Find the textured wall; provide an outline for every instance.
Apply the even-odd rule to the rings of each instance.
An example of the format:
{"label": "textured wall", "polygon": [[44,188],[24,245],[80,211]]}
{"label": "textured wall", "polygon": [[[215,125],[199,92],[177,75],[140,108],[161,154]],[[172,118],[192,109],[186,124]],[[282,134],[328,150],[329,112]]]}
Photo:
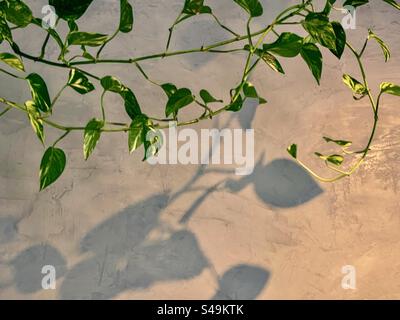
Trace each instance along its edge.
{"label": "textured wall", "polygon": [[[60,145],[68,154],[67,170],[59,182],[42,193],[38,193],[38,167],[43,151],[22,113],[11,112],[0,121],[0,298],[166,298],[170,299],[249,298],[400,298],[400,219],[398,189],[399,165],[399,137],[398,100],[385,97],[376,143],[364,167],[353,177],[331,185],[318,185],[288,158],[285,149],[292,142],[298,142],[303,159],[318,166],[311,152],[325,148],[320,138],[325,135],[353,139],[356,144],[364,145],[373,119],[367,101],[355,102],[340,80],[342,73],[356,73],[355,60],[347,53],[339,64],[329,52],[324,52],[326,58],[321,86],[317,87],[306,65],[298,59],[288,60],[282,59],[287,75],[281,76],[260,65],[252,80],[270,103],[257,109],[250,105],[240,115],[229,115],[201,124],[195,128],[223,127],[227,123],[231,128],[255,127],[257,167],[253,175],[243,179],[229,173],[205,172],[195,166],[150,166],[141,162],[141,154],[128,155],[125,136],[117,134],[104,136],[89,162],[82,160],[82,134],[73,134]],[[241,53],[224,56],[202,53],[143,63],[143,67],[154,79],[190,87],[195,91],[211,87],[215,95],[227,98],[228,91],[240,77],[244,57]],[[168,30],[184,0],[134,0],[136,19],[134,33],[120,36],[104,53],[108,57],[131,57],[163,51]],[[374,88],[383,80],[400,83],[399,13],[380,1],[372,1],[371,5],[359,10],[356,30],[350,32],[350,38],[357,46],[361,46],[369,26],[392,46],[393,60],[385,65],[379,47],[373,44],[365,54],[370,81]],[[100,75],[115,74],[133,89],[145,109],[161,116],[165,102],[164,94],[144,81],[133,66],[102,65],[86,69]],[[205,15],[178,27],[172,43],[174,49],[197,47],[230,37]],[[60,100],[54,114],[62,123],[78,123],[99,115],[99,93],[81,96],[69,90]],[[119,15],[118,1],[98,0],[88,12],[82,29],[110,33],[115,29]],[[210,4],[223,21],[239,32],[244,32],[245,14],[229,0],[209,0]],[[66,81],[67,71],[27,62],[27,71],[40,73],[48,81],[50,93],[55,94]],[[0,95],[21,102],[29,98],[26,84],[1,75]],[[44,35],[31,26],[28,32],[16,32],[16,38],[25,51],[39,52]],[[264,1],[265,15],[255,21],[254,28],[265,25],[281,10],[294,1]],[[57,267],[57,291],[41,291],[41,266],[51,264]],[[341,288],[341,267],[349,264],[357,268],[357,290],[347,291]],[[110,95],[107,99],[108,113],[116,120],[126,120],[120,99]],[[45,1],[28,1],[38,16]],[[57,48],[51,44],[47,58],[57,59]],[[224,179],[227,189],[217,189],[212,187]],[[49,141],[57,136],[57,132],[48,131]],[[188,183],[193,183],[197,191],[188,192]]]}

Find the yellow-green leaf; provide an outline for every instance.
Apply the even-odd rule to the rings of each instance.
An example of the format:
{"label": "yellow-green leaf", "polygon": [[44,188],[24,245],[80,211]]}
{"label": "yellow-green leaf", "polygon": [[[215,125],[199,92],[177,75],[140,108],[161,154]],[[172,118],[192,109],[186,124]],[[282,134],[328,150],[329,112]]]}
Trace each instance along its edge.
{"label": "yellow-green leaf", "polygon": [[13,54],[7,53],[0,53],[0,61],[2,61],[8,65],[13,68],[21,71],[25,71],[23,63],[18,57]]}

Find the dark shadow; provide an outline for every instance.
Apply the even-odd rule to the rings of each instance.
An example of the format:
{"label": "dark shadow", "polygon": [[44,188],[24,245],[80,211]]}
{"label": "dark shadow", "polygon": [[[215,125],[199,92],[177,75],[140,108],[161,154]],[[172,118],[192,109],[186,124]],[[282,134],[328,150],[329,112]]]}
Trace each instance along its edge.
{"label": "dark shadow", "polygon": [[160,240],[149,240],[148,235],[154,229],[161,226],[159,220],[160,214],[167,204],[169,197],[165,195],[156,195],[126,209],[111,218],[89,232],[81,242],[82,251],[92,253],[91,257],[76,265],[72,269],[66,276],[62,285],[60,294],[62,299],[109,299],[126,290],[147,288],[157,282],[190,279],[198,275],[209,265],[207,259],[202,252],[194,235],[189,231],[176,231],[166,230],[166,236]]}
{"label": "dark shadow", "polygon": [[211,300],[254,300],[259,295],[266,285],[270,277],[270,273],[264,269],[259,267],[247,265],[238,265],[226,271],[219,283],[219,289]]}
{"label": "dark shadow", "polygon": [[8,216],[4,217],[0,217],[0,243],[3,244],[10,242],[16,237],[17,233],[17,224],[18,222],[14,217]]}
{"label": "dark shadow", "polygon": [[307,202],[320,195],[323,191],[311,176],[301,167],[293,161],[285,159],[277,159],[266,165],[263,165],[261,160],[256,166],[252,175],[243,178],[237,181],[231,180],[227,181],[226,185],[229,190],[234,193],[238,192],[249,185],[253,186],[258,197],[265,203],[276,207],[287,208],[298,206]]}
{"label": "dark shadow", "polygon": [[260,108],[259,103],[257,99],[250,99],[245,101],[245,103],[242,110],[238,113],[234,113],[231,117],[232,121],[235,117],[237,119],[242,129],[252,129],[253,127],[253,122],[255,118],[257,110]]}
{"label": "dark shadow", "polygon": [[42,280],[46,273],[42,275],[42,268],[47,265],[53,266],[56,271],[56,279],[64,275],[66,271],[66,261],[56,248],[45,244],[33,246],[27,249],[22,252],[10,262],[14,270],[14,281],[17,290],[24,293],[34,293],[43,290],[42,285]]}

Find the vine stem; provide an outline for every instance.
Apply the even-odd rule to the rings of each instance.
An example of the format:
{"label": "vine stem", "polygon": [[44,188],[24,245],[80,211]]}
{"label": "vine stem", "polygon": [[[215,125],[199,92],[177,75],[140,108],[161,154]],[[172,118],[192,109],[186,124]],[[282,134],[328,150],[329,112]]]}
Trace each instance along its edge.
{"label": "vine stem", "polygon": [[[278,25],[295,25],[300,23],[285,21],[297,15],[303,16],[302,11],[310,11],[306,8],[311,5],[313,11],[312,0],[308,0],[290,7],[281,12],[271,24],[260,30],[252,33],[250,28],[252,17],[248,19],[246,27],[247,35],[240,35],[224,25],[220,21],[213,13],[212,15],[218,25],[236,37],[198,48],[168,52],[173,31],[176,25],[186,18],[179,15],[170,29],[166,48],[164,52],[125,59],[99,59],[101,53],[108,42],[115,38],[117,31],[100,47],[94,60],[67,62],[63,59],[63,53],[60,57],[61,63],[44,59],[45,46],[52,36],[63,50],[64,46],[56,30],[47,30],[48,34],[42,47],[41,55],[37,57],[21,51],[17,45],[12,45],[14,52],[24,58],[37,62],[67,69],[75,69],[97,80],[102,80],[99,77],[76,67],[98,64],[134,64],[142,75],[149,81],[157,86],[161,85],[149,78],[138,62],[187,54],[205,52],[211,53],[232,52],[242,51],[245,49],[218,50],[218,48],[247,39],[250,46],[245,65],[240,85],[235,90],[235,95],[231,98],[233,103],[238,98],[251,72],[261,59],[251,65],[252,58],[257,50],[271,31],[275,32],[274,27]],[[339,180],[354,173],[362,163],[368,154],[376,132],[378,120],[378,115],[381,93],[376,103],[369,87],[365,71],[361,58],[366,48],[368,42],[368,38],[359,54],[349,43],[345,44],[355,56],[359,65],[363,80],[374,114],[374,125],[369,140],[365,149],[361,151],[362,155],[355,165],[347,172],[333,167],[327,164],[329,168],[340,174],[333,178],[322,178],[298,159],[297,162],[308,172],[317,179],[324,182],[331,182]],[[227,110],[229,105],[214,111],[207,106],[196,100],[197,104],[205,109],[206,113],[195,119],[178,123],[177,126],[184,126],[197,123],[205,119],[209,119]],[[101,97],[101,109],[104,122],[108,125],[119,127],[101,128],[101,132],[126,132],[130,130],[129,124],[106,122],[104,102],[105,90]],[[82,131],[86,128],[82,126],[65,126],[51,121],[45,118],[40,118],[43,123],[55,128],[66,132],[54,142],[53,146],[63,139],[72,131]],[[0,97],[0,102],[9,106],[0,115],[4,114],[13,108],[29,113],[24,107]],[[54,98],[52,105],[54,105],[67,85],[65,85]],[[156,128],[161,129],[168,128],[168,125],[155,124]],[[24,79],[1,69],[0,71],[19,79]],[[149,118],[159,122],[166,122],[170,119],[163,119]],[[39,19],[35,19],[33,23],[39,26]],[[260,36],[254,46],[253,38]]]}
{"label": "vine stem", "polygon": [[[181,14],[170,29],[170,35],[168,39],[167,48],[165,52],[128,59],[108,59],[104,60],[98,59],[91,61],[80,61],[67,63],[65,62],[56,62],[45,59],[41,57],[35,57],[27,53],[23,52],[15,44],[12,47],[15,53],[30,60],[58,67],[69,69],[73,68],[99,81],[99,77],[76,67],[87,65],[106,63],[131,64],[135,64],[141,73],[150,81],[150,80],[138,63],[142,61],[200,52],[220,53],[220,50],[214,49],[221,47],[248,39],[249,43],[252,44],[252,38],[261,35],[257,43],[257,47],[260,45],[270,31],[273,30],[274,25],[279,24],[298,13],[308,5],[310,0],[300,5],[293,6],[285,10],[275,19],[274,23],[254,33],[250,33],[250,27],[251,17],[247,25],[247,34],[215,43],[210,45],[188,50],[183,50],[171,52],[167,52],[172,35],[173,28],[180,22]],[[214,116],[226,111],[229,105],[213,112],[210,108],[209,115],[205,114],[198,118],[189,121],[178,123],[178,126],[184,126],[194,124],[206,119],[210,119]],[[247,59],[242,78],[241,86],[236,94],[240,94],[242,88],[245,81],[249,75],[249,68],[253,69],[256,64],[250,67],[250,64],[254,51],[250,51]],[[86,127],[76,127],[59,125],[45,118],[41,120],[48,125],[61,130],[67,131],[84,130]],[[58,44],[63,46],[62,41],[60,43],[60,38],[55,30],[47,30],[48,34],[55,39]],[[125,132],[129,130],[129,126],[127,125],[122,128],[114,129],[101,129],[105,132]],[[104,106],[102,103],[102,110],[103,120],[105,117]],[[156,127],[161,129],[168,127],[157,124]],[[235,52],[244,49],[234,49],[227,52]],[[285,16],[285,14],[295,9],[299,9],[293,12]],[[40,26],[39,21],[35,20],[35,24]],[[163,122],[168,119],[159,119]],[[26,112],[25,108],[21,109]]]}
{"label": "vine stem", "polygon": [[301,166],[314,177],[318,180],[322,182],[335,182],[351,175],[359,168],[364,161],[368,154],[376,133],[378,123],[379,119],[379,109],[382,92],[379,95],[375,103],[375,101],[370,89],[367,79],[366,73],[361,59],[364,52],[366,48],[368,40],[364,44],[364,46],[359,54],[354,47],[350,43],[346,42],[346,46],[348,47],[355,57],[359,66],[361,74],[363,80],[363,84],[366,90],[373,112],[374,116],[374,120],[372,130],[369,139],[365,148],[361,151],[355,153],[362,153],[362,155],[358,161],[351,167],[349,171],[343,171],[328,165],[330,169],[340,173],[338,176],[331,178],[326,178],[322,177],[316,173],[302,162],[296,158],[297,163]]}

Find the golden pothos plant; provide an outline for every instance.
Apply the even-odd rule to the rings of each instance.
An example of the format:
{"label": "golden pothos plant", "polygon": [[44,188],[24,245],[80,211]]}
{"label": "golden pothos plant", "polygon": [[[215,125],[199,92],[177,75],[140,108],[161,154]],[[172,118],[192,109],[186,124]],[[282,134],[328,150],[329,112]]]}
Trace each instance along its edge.
{"label": "golden pothos plant", "polygon": [[[263,28],[256,31],[252,30],[252,22],[263,15],[263,7],[259,0],[232,0],[232,6],[239,6],[247,12],[248,17],[245,31],[240,35],[221,22],[204,0],[183,0],[182,9],[170,29],[165,51],[145,56],[109,59],[102,58],[102,51],[118,34],[132,32],[134,23],[134,9],[129,0],[120,0],[120,20],[117,30],[111,35],[88,32],[80,29],[79,24],[94,0],[49,0],[49,4],[55,9],[57,18],[55,26],[48,26],[39,18],[35,17],[27,4],[20,0],[1,0],[0,5],[0,42],[8,44],[10,50],[0,54],[0,59],[10,70],[0,68],[6,75],[25,81],[31,90],[32,100],[17,103],[6,97],[0,97],[0,102],[4,107],[1,117],[14,108],[24,112],[34,131],[44,146],[48,145],[40,165],[40,190],[48,187],[60,177],[66,166],[66,154],[56,145],[73,131],[83,131],[83,156],[87,160],[95,148],[102,134],[110,132],[120,132],[127,135],[129,151],[132,152],[143,146],[145,151],[145,159],[156,154],[160,145],[155,134],[153,139],[146,139],[149,132],[164,128],[169,121],[176,121],[178,126],[192,125],[200,121],[210,119],[224,112],[239,112],[247,99],[257,99],[261,105],[267,102],[248,80],[253,71],[261,64],[266,64],[274,72],[285,74],[284,69],[277,57],[293,58],[300,57],[307,65],[319,85],[323,67],[323,57],[321,49],[327,49],[340,60],[346,47],[354,56],[360,70],[360,75],[343,75],[343,81],[351,90],[356,100],[369,99],[373,114],[373,127],[366,146],[358,150],[351,150],[352,142],[344,139],[324,137],[326,142],[337,145],[340,151],[326,155],[315,153],[336,175],[327,178],[321,177],[299,160],[297,144],[292,144],[288,149],[289,154],[314,177],[321,181],[332,182],[352,175],[367,157],[374,139],[379,117],[379,111],[383,94],[400,95],[400,86],[385,81],[381,84],[378,96],[374,97],[368,84],[363,57],[369,43],[373,40],[381,46],[386,62],[390,57],[390,50],[383,40],[370,29],[361,49],[356,49],[347,41],[346,32],[339,21],[331,21],[331,14],[338,4],[337,0],[327,0],[323,8],[318,8],[315,0],[304,0],[283,10],[276,18]],[[140,65],[141,61],[158,59],[200,52],[223,54],[241,51],[247,53],[242,75],[237,84],[230,92],[230,100],[226,102],[214,97],[206,88],[196,94],[189,88],[179,88],[172,83],[157,83],[151,79]],[[86,66],[99,64],[127,64],[135,66],[144,78],[166,93],[165,119],[153,117],[143,110],[132,89],[125,85],[114,75],[99,76],[85,70]],[[170,52],[169,47],[175,27],[199,15],[207,15],[230,35],[226,40],[197,48]],[[57,101],[64,90],[71,89],[82,95],[92,93],[97,88],[102,90],[100,105],[102,117],[91,119],[84,124],[70,125],[61,124],[52,120],[52,110],[57,107]],[[54,97],[50,96],[45,80],[37,73],[26,74],[24,59],[67,70],[66,83]],[[23,51],[13,38],[13,30],[24,28],[32,24],[46,33],[40,53],[36,55]],[[105,94],[118,94],[124,102],[129,123],[117,123],[108,119],[104,100]],[[180,121],[180,110],[191,106],[197,106],[202,110],[198,117],[189,121]],[[50,40],[59,46],[59,56],[57,61],[46,59],[46,48]],[[61,131],[60,137],[49,145],[45,138],[45,126],[56,128]],[[299,25],[305,30],[303,35],[290,32],[277,33],[276,26]],[[348,0],[341,4],[356,8],[368,4],[369,0]],[[61,37],[57,30],[61,23],[67,24],[69,31],[65,38]],[[400,5],[394,0],[381,0],[399,11]],[[72,56],[69,50],[74,47],[80,48],[80,54]],[[235,44],[238,48],[226,49],[226,45]],[[347,169],[342,168],[346,160],[349,165]]]}

